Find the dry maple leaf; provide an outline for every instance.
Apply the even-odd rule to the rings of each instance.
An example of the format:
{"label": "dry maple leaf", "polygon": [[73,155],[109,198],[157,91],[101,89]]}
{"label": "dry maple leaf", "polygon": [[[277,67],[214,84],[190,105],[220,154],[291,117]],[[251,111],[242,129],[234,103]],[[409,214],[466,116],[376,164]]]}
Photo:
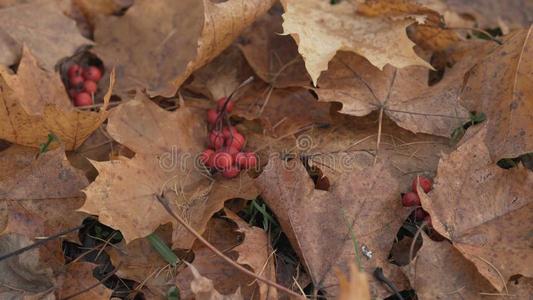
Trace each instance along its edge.
{"label": "dry maple leaf", "polygon": [[505,37],[502,45],[498,47],[488,55],[468,72],[464,89],[461,95],[461,101],[469,110],[486,113],[488,126],[485,144],[489,147],[490,155],[494,161],[504,158],[514,158],[526,153],[533,152],[533,106],[533,54],[533,25],[529,28],[515,32]]}
{"label": "dry maple leaf", "polygon": [[403,268],[410,281],[412,286],[420,300],[431,299],[481,299],[480,292],[493,293],[495,291],[488,281],[479,274],[474,265],[463,257],[448,241],[438,242],[433,241],[422,232],[423,240],[423,245],[412,262]]}
{"label": "dry maple leaf", "polygon": [[468,56],[457,63],[450,69],[446,71],[442,80],[432,86],[428,86],[428,70],[422,67],[410,67],[399,69],[388,66],[381,72],[362,57],[349,53],[339,53],[331,63],[328,71],[323,74],[319,81],[319,88],[315,90],[319,97],[320,101],[335,101],[343,103],[341,113],[357,116],[364,116],[373,111],[383,109],[385,114],[402,127],[416,133],[420,132],[449,137],[453,130],[460,126],[468,120],[468,111],[460,104],[459,97],[465,72],[475,63],[474,56],[480,54],[472,48]]}
{"label": "dry maple leaf", "polygon": [[[72,150],[78,147],[106,120],[109,113],[107,109],[114,80],[114,71],[110,76],[110,87],[104,98],[104,103],[99,112],[77,110],[71,103],[65,103],[66,92],[61,82],[57,80],[57,76],[40,70],[37,63],[29,51],[25,51],[24,55],[29,56],[22,59],[22,69],[16,75],[10,74],[5,68],[0,73],[0,138],[25,146],[38,147],[47,141],[48,134],[53,133],[63,143],[66,150]],[[36,93],[41,95],[42,102],[34,99]]]}
{"label": "dry maple leaf", "polygon": [[11,50],[8,52],[3,52],[0,56],[0,64],[9,66],[15,64],[21,55],[21,50],[23,45],[27,46],[34,54],[47,70],[52,71],[59,60],[65,57],[72,55],[80,46],[93,43],[81,36],[74,21],[68,18],[63,14],[56,1],[52,0],[40,0],[25,4],[18,5],[0,10],[0,45]]}
{"label": "dry maple leaf", "polygon": [[135,99],[127,102],[115,109],[110,117],[107,129],[112,138],[133,150],[137,154],[132,159],[122,158],[107,162],[92,162],[100,174],[85,191],[87,199],[81,210],[99,216],[100,221],[121,231],[127,242],[149,235],[160,225],[171,222],[175,225],[172,241],[174,248],[190,248],[194,238],[188,231],[177,223],[157,200],[155,195],[164,195],[172,209],[181,213],[191,226],[202,233],[211,215],[222,208],[224,201],[234,198],[254,198],[257,194],[251,179],[246,173],[233,180],[213,179],[202,170],[202,166],[196,164],[196,156],[204,150],[206,126],[202,112],[185,106],[173,112],[165,111],[152,102],[142,93],[138,93]]}
{"label": "dry maple leaf", "polygon": [[251,1],[233,0],[218,3],[208,0],[195,0],[179,1],[165,0],[156,2],[146,1],[138,1],[121,17],[108,17],[96,23],[95,36],[96,46],[94,50],[107,64],[116,64],[118,76],[117,81],[117,90],[121,93],[138,88],[147,88],[150,95],[158,95],[173,96],[178,88],[193,71],[204,65],[223,51],[239,35],[242,30],[270,8],[274,1],[255,0]]}
{"label": "dry maple leaf", "polygon": [[111,297],[113,290],[107,288],[96,279],[93,275],[93,271],[97,265],[86,262],[75,262],[67,264],[65,272],[58,277],[58,282],[55,293],[59,300],[79,293],[83,291],[84,292],[71,299],[82,300],[107,299]]}
{"label": "dry maple leaf", "polygon": [[304,58],[306,67],[315,85],[321,72],[328,69],[328,63],[338,51],[352,51],[366,58],[374,65],[381,69],[387,64],[400,68],[412,65],[419,65],[431,68],[429,64],[416,55],[413,49],[414,44],[406,35],[405,28],[414,22],[405,14],[404,18],[370,17],[356,14],[356,8],[352,3],[345,1],[332,5],[328,1],[316,0],[282,0],[284,8],[283,21],[284,34],[291,34],[297,43],[299,51]]}
{"label": "dry maple leaf", "polygon": [[464,138],[464,143],[455,151],[441,159],[432,191],[427,195],[419,190],[422,206],[431,214],[433,226],[440,234],[450,239],[455,247],[468,259],[474,263],[480,273],[488,279],[490,283],[500,291],[504,289],[505,284],[512,275],[519,274],[533,278],[533,265],[527,262],[533,261],[533,253],[530,249],[530,235],[532,226],[533,204],[533,173],[521,166],[507,170],[503,169],[492,163],[486,143],[486,137],[488,133],[487,124],[471,129]]}
{"label": "dry maple leaf", "polygon": [[[283,230],[307,267],[317,289],[325,289],[329,298],[338,295],[338,281],[333,271],[336,267],[346,273],[348,264],[357,260],[365,272],[371,275],[376,267],[381,267],[392,281],[401,288],[406,287],[406,281],[399,269],[388,262],[390,248],[398,230],[405,218],[405,214],[398,199],[400,188],[398,180],[393,177],[389,168],[380,163],[375,166],[365,167],[341,174],[330,187],[329,191],[317,190],[302,164],[297,160],[285,162],[274,156],[270,161],[266,169],[257,179],[257,184],[262,191],[262,197],[277,216]],[[374,297],[383,297],[390,293],[377,281],[371,276],[371,292]],[[362,254],[362,248],[369,249],[373,253],[370,259]]]}

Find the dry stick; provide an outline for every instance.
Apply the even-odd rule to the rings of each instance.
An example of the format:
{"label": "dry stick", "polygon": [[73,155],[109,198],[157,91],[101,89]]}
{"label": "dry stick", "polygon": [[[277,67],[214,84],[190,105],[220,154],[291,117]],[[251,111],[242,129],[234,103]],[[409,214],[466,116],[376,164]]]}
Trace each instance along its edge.
{"label": "dry stick", "polygon": [[76,227],[68,229],[55,235],[47,237],[27,246],[6,254],[1,256],[0,257],[0,261],[2,261],[8,258],[15,256],[32,249],[40,246],[51,240],[53,240],[71,232],[73,232],[80,229],[84,227],[86,225],[81,225]]}
{"label": "dry stick", "polygon": [[240,271],[248,275],[253,277],[262,282],[288,294],[289,295],[297,297],[301,299],[305,298],[291,290],[272,281],[263,277],[259,276],[238,264],[228,257],[206,240],[195,230],[188,224],[178,215],[173,212],[166,202],[166,198],[159,195],[155,195],[160,204],[162,205],[169,214],[183,226],[201,242],[206,246],[218,256],[223,259],[235,268]]}
{"label": "dry stick", "polygon": [[119,263],[115,269],[109,273],[101,280],[91,286],[88,287],[82,290],[63,298],[61,298],[61,300],[65,300],[69,299],[74,298],[82,294],[87,292],[92,289],[103,283],[116,273],[120,267],[122,263],[123,262]]}

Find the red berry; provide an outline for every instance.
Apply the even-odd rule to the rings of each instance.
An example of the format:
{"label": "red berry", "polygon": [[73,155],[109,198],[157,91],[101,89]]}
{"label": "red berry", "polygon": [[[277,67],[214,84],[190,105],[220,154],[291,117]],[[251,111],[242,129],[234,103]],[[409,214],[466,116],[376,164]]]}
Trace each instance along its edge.
{"label": "red berry", "polygon": [[102,74],[99,68],[93,66],[89,66],[89,67],[83,70],[83,76],[85,79],[97,82],[101,79],[102,75]]}
{"label": "red berry", "polygon": [[230,166],[230,167],[223,170],[222,175],[223,177],[228,178],[233,178],[239,175],[240,171],[240,169],[236,166]]}
{"label": "red berry", "polygon": [[215,125],[216,121],[218,118],[219,114],[213,109],[209,109],[207,112],[207,120],[209,124],[214,125]]}
{"label": "red berry", "polygon": [[93,94],[95,93],[97,89],[97,85],[96,82],[90,80],[86,80],[84,83],[84,88],[85,92],[90,93],[88,94]]}
{"label": "red berry", "polygon": [[232,134],[234,135],[226,139],[225,144],[227,146],[234,147],[240,150],[243,146],[245,142],[245,140],[244,136],[239,133]]}
{"label": "red berry", "polygon": [[209,135],[209,139],[212,147],[216,150],[217,150],[223,147],[224,143],[224,139],[223,134],[219,131],[212,131]]}
{"label": "red berry", "polygon": [[246,160],[247,158],[246,164],[246,168],[250,168],[249,169],[253,168],[257,165],[258,159],[257,161],[257,156],[252,152],[247,152],[246,155]]}
{"label": "red berry", "polygon": [[218,169],[223,170],[230,168],[233,164],[233,159],[231,155],[229,153],[225,152],[216,152],[213,158],[213,163],[214,167]]}
{"label": "red berry", "polygon": [[417,221],[423,221],[428,214],[426,214],[428,213],[421,208],[419,207],[415,209],[413,213],[414,219]]}
{"label": "red berry", "polygon": [[242,168],[246,168],[247,161],[247,157],[246,153],[242,152],[240,152],[235,155],[235,162],[238,166]]}
{"label": "red berry", "polygon": [[76,89],[69,89],[69,94],[71,98],[71,99],[75,99],[76,97],[79,93],[80,92]]}
{"label": "red berry", "polygon": [[92,98],[89,94],[85,92],[80,92],[82,93],[77,94],[74,100],[75,107],[76,106],[85,106],[92,105],[93,103]]}
{"label": "red berry", "polygon": [[[218,100],[217,101],[217,110],[221,112],[227,99],[226,97],[223,97]],[[234,102],[232,101],[228,101],[228,102],[225,109],[228,113],[232,112],[234,106]]]}
{"label": "red berry", "polygon": [[417,180],[421,181],[420,182],[420,185],[424,191],[426,193],[427,193],[431,190],[432,186],[432,181],[429,179],[425,177],[421,176],[418,176],[414,178],[412,184],[412,191],[416,193],[417,191]]}
{"label": "red berry", "polygon": [[229,153],[234,159],[236,155],[237,154],[239,153],[239,149],[238,149],[234,147],[224,147],[220,149],[223,152]]}
{"label": "red berry", "polygon": [[199,158],[202,163],[207,166],[210,167],[212,166],[213,158],[213,157],[215,153],[212,149],[206,149],[201,153],[200,158]]}
{"label": "red berry", "polygon": [[76,77],[74,76],[79,76],[81,71],[81,67],[77,64],[72,64],[68,69],[67,73],[69,78]]}
{"label": "red berry", "polygon": [[69,82],[72,87],[76,87],[77,88],[82,86],[84,82],[84,78],[81,76],[74,76],[69,78]]}
{"label": "red berry", "polygon": [[408,192],[404,194],[402,198],[402,204],[404,207],[419,206],[421,204],[419,196],[414,192]]}
{"label": "red berry", "polygon": [[232,127],[224,127],[222,131],[225,138],[230,138],[231,136],[231,135],[239,133],[237,129],[236,128],[231,126]]}

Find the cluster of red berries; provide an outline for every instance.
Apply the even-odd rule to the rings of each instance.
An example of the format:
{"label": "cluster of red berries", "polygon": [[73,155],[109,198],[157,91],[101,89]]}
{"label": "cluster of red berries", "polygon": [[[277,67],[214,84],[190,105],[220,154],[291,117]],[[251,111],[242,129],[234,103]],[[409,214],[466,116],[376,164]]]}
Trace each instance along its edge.
{"label": "cluster of red berries", "polygon": [[201,153],[200,160],[204,165],[215,170],[220,171],[225,178],[232,178],[238,176],[241,170],[253,168],[258,164],[257,156],[252,152],[244,152],[243,148],[245,144],[245,138],[234,126],[223,126],[226,117],[226,113],[230,113],[233,110],[234,102],[224,97],[217,101],[217,110],[213,109],[209,109],[207,113],[207,120],[211,129],[209,136],[209,148],[205,150]]}
{"label": "cluster of red berries", "polygon": [[411,187],[411,192],[408,192],[402,195],[402,205],[405,207],[416,207],[413,213],[413,216],[416,221],[425,221],[430,228],[432,224],[430,215],[424,210],[420,207],[421,203],[419,196],[417,192],[417,186],[418,180],[421,187],[427,194],[432,188],[432,180],[422,176],[418,176],[413,179]]}
{"label": "cluster of red berries", "polygon": [[102,76],[102,71],[98,67],[94,66],[83,67],[78,64],[74,64],[69,67],[67,72],[68,76],[69,94],[74,103],[75,106],[87,106],[93,104],[94,95],[98,88],[98,83]]}

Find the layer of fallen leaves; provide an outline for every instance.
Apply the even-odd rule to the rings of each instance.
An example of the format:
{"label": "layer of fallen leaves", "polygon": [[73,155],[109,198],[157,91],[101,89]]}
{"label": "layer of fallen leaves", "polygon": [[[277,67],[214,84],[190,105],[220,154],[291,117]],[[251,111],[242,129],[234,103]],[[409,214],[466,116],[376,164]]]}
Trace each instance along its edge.
{"label": "layer of fallen leaves", "polygon": [[[476,299],[484,297],[528,299],[533,293],[531,238],[533,214],[533,175],[527,157],[533,150],[533,80],[531,2],[517,1],[403,0],[338,1],[334,5],[325,0],[229,1],[0,0],[0,257],[59,232],[72,230],[59,238],[45,241],[41,246],[0,261],[0,299],[104,299],[141,294],[148,299],[165,299],[178,288],[182,299],[284,299],[286,295],[253,277],[238,271],[197,239],[163,208],[161,200],[215,247],[255,274],[282,283],[298,293],[305,291],[339,299],[383,299],[399,291],[413,290],[418,299]],[[199,164],[196,157],[206,148],[208,127],[204,116],[218,98],[231,95],[240,84],[252,75],[257,78],[233,95],[236,104],[230,120],[246,137],[246,148],[257,153],[260,167],[228,180]],[[103,98],[92,107],[80,109],[73,106],[59,72],[86,47],[103,62],[111,83]],[[434,178],[434,187],[427,195],[418,187],[423,209],[431,215],[432,228],[418,227],[408,234],[413,208],[403,208],[399,197],[408,190],[415,174]],[[91,216],[110,228],[111,236],[76,229]],[[175,266],[153,247],[148,237],[156,236],[179,258]],[[268,205],[251,217],[242,209],[252,201]],[[504,36],[482,40],[480,28],[504,32]],[[398,291],[387,288],[374,274],[379,268]],[[124,293],[101,278],[108,276],[130,288]],[[509,169],[501,168],[501,158],[518,163]],[[471,119],[472,112],[485,116],[481,125]],[[94,276],[104,268],[104,276]]]}

